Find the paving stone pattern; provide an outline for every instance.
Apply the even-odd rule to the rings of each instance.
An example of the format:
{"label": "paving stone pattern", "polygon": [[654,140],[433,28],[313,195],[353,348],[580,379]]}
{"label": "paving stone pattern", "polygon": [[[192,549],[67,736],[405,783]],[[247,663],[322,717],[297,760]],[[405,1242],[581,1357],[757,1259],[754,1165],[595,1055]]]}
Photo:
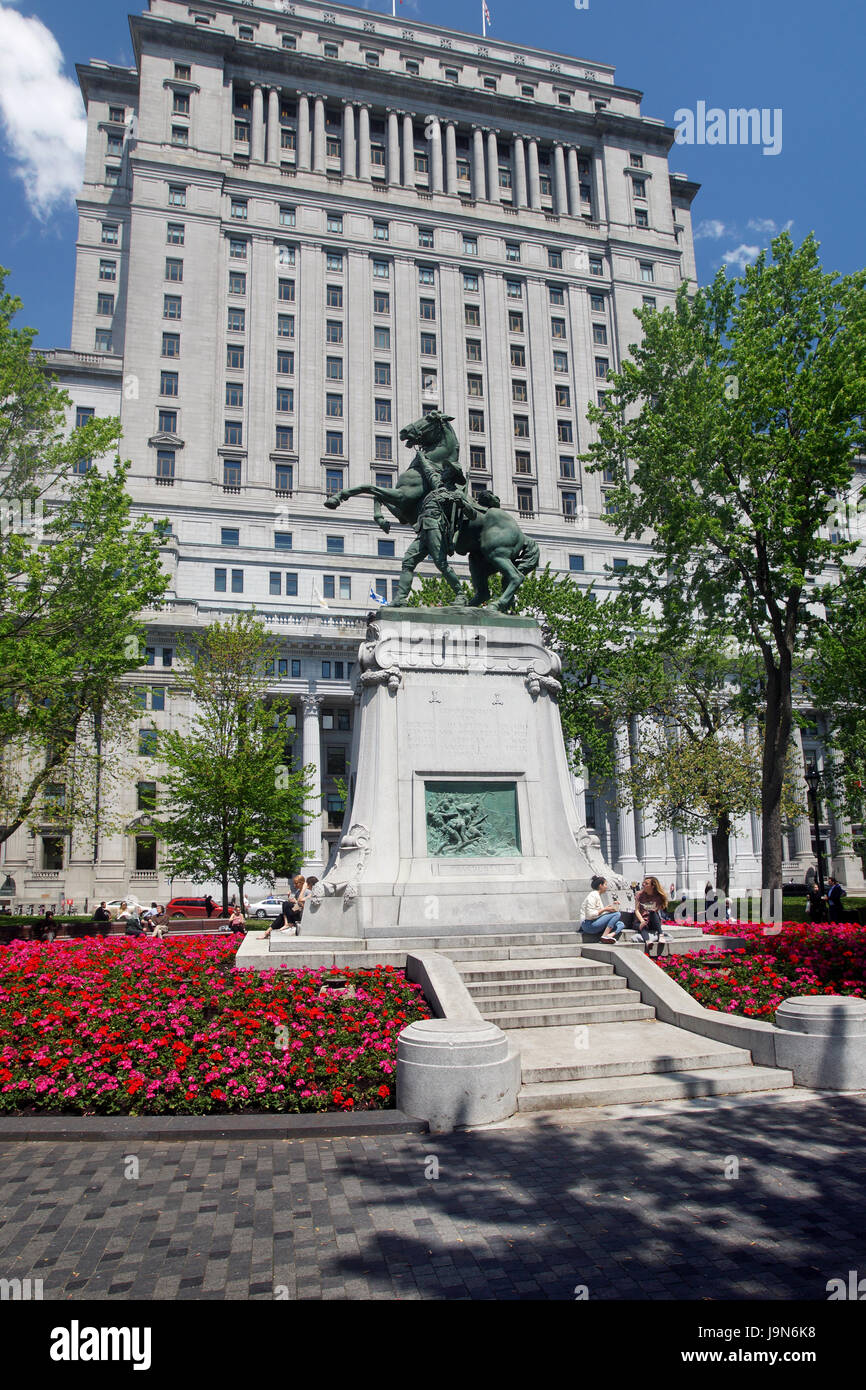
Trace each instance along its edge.
{"label": "paving stone pattern", "polygon": [[[781,1104],[767,1101],[691,1104],[652,1113],[534,1116],[503,1127],[453,1135],[252,1142],[227,1140],[140,1144],[138,1179],[125,1177],[131,1148],[112,1143],[8,1143],[0,1145],[3,1176],[0,1277],[42,1277],[45,1299],[542,1299],[571,1300],[584,1284],[591,1299],[826,1299],[826,1281],[866,1267],[862,1164],[866,1098],[836,1098]],[[725,1178],[726,1160],[739,1163],[739,1178]]]}

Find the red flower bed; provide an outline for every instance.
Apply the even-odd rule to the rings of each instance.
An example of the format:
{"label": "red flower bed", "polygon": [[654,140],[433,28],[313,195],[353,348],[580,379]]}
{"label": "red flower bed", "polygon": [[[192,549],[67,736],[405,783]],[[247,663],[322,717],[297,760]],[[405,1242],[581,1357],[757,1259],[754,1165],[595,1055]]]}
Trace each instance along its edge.
{"label": "red flower bed", "polygon": [[714,927],[747,939],[745,947],[730,951],[696,952],[658,959],[659,966],[703,1005],[713,1010],[772,1021],[778,1005],[790,996],[822,994],[866,996],[866,928],[853,924],[809,924],[790,922],[778,926],[728,923],[726,928]]}
{"label": "red flower bed", "polygon": [[[247,1111],[295,1112],[376,1109],[392,1107],[398,1034],[409,1022],[431,1016],[420,989],[391,967],[349,971],[276,970],[264,973],[231,969],[237,943],[210,938],[157,941],[118,939],[46,944],[19,942],[0,948],[0,1114],[32,1111],[95,1114],[235,1113]],[[327,987],[336,976],[347,983],[341,990]]]}

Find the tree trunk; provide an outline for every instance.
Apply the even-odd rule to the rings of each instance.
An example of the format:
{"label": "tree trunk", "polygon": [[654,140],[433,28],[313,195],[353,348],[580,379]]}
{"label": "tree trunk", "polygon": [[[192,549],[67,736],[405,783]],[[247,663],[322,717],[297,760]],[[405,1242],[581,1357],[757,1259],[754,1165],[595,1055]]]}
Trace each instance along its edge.
{"label": "tree trunk", "polygon": [[228,901],[229,879],[228,870],[224,869],[221,875],[222,893],[222,912],[223,916],[228,916]]}
{"label": "tree trunk", "polygon": [[783,776],[792,729],[792,690],[790,654],[784,651],[778,664],[767,662],[766,711],[762,764],[762,888],[780,890],[782,885],[782,830],[781,803]]}
{"label": "tree trunk", "polygon": [[711,834],[714,861],[716,865],[716,886],[722,896],[727,898],[730,888],[730,850],[731,818],[727,812],[722,812],[719,817],[716,830]]}

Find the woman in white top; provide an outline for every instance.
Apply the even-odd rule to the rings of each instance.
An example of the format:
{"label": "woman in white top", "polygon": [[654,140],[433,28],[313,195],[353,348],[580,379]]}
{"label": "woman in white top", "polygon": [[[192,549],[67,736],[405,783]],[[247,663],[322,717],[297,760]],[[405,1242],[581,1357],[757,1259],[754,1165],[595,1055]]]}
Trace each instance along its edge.
{"label": "woman in white top", "polygon": [[620,913],[606,906],[602,896],[607,888],[607,882],[602,876],[596,875],[591,878],[591,888],[581,907],[581,930],[584,935],[598,935],[600,943],[614,943],[625,928]]}

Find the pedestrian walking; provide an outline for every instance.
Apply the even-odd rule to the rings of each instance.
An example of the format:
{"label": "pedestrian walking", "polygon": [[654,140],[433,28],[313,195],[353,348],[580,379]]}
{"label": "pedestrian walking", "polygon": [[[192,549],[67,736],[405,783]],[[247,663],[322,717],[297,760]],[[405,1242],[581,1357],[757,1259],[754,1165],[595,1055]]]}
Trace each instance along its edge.
{"label": "pedestrian walking", "polygon": [[210,919],[216,909],[216,905],[211,895],[209,893],[204,896],[204,904],[207,918]]}

